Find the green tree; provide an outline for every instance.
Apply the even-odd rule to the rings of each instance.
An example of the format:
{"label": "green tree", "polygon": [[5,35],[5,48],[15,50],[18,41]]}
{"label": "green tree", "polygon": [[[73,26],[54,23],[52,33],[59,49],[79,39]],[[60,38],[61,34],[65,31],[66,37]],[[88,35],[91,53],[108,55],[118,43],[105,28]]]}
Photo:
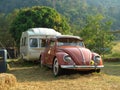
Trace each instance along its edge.
{"label": "green tree", "polygon": [[19,44],[20,39],[22,32],[28,30],[26,29],[37,27],[41,27],[52,28],[59,32],[63,33],[64,34],[70,33],[70,26],[68,24],[66,19],[64,18],[66,17],[61,16],[58,12],[51,8],[43,6],[42,7],[38,6],[34,6],[36,7],[22,9],[20,10],[19,11],[17,15],[13,21],[11,25],[10,31],[17,44]]}
{"label": "green tree", "polygon": [[83,29],[82,31],[81,29],[80,35],[85,41],[86,46],[92,50],[99,53],[99,54],[103,54],[108,52],[109,51],[110,51],[112,45],[111,44],[112,39],[113,41],[113,36],[110,32],[110,28],[111,22],[109,21],[105,21],[105,18],[100,14],[94,16],[92,15],[93,16],[88,16],[87,20],[86,25]]}
{"label": "green tree", "polygon": [[9,25],[10,21],[9,23],[7,16],[5,14],[1,13],[0,14],[0,22],[1,20],[0,25],[0,47],[5,48],[14,46],[14,41],[10,34],[8,28],[9,30]]}

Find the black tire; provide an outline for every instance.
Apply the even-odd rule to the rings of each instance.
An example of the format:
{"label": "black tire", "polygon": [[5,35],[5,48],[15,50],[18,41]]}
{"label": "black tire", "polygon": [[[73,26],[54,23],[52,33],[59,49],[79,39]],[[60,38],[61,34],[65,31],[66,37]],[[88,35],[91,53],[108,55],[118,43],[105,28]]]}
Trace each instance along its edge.
{"label": "black tire", "polygon": [[59,59],[55,58],[53,64],[53,73],[55,77],[61,75],[62,74],[62,70],[60,66],[59,65],[58,60]]}
{"label": "black tire", "polygon": [[40,68],[43,68],[42,60],[41,59],[41,55],[39,58],[39,64]]}
{"label": "black tire", "polygon": [[100,73],[101,69],[96,69],[95,72]]}

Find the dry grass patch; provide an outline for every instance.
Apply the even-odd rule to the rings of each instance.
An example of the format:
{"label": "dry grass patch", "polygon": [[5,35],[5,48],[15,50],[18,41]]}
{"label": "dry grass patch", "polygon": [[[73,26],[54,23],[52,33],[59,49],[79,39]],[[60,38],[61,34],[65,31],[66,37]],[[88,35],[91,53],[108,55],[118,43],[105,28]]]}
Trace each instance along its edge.
{"label": "dry grass patch", "polygon": [[16,86],[17,82],[16,77],[12,74],[3,73],[1,74],[0,75],[0,90],[7,90],[11,87]]}
{"label": "dry grass patch", "polygon": [[103,74],[94,74],[84,75],[82,76],[78,74],[74,74],[76,75],[69,75],[71,76],[65,75],[66,76],[61,76],[55,80],[47,81],[33,81],[29,82],[25,81],[24,82],[20,82],[18,86],[14,88],[11,88],[11,90],[34,90],[32,89],[37,90],[89,90],[87,89],[92,90],[119,90],[120,82],[120,78],[118,78],[114,76],[110,76]]}
{"label": "dry grass patch", "polygon": [[120,84],[120,65],[118,62],[112,62],[108,63],[109,62],[105,63],[105,67],[102,69],[101,73],[94,73],[82,74],[78,72],[72,73],[70,72],[66,74],[64,74],[58,77],[54,77],[52,73],[51,69],[46,68],[42,68],[42,69],[37,65],[32,64],[26,65],[21,65],[18,63],[10,64],[10,69],[9,73],[11,73],[15,75],[18,81],[18,83],[16,87],[11,87],[11,89],[10,90],[44,90],[89,90],[119,90]]}

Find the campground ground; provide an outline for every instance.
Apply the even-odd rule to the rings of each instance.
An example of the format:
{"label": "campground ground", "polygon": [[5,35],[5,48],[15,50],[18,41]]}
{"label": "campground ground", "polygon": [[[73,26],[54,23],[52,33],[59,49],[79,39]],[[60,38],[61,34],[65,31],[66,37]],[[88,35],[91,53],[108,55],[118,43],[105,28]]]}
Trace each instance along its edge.
{"label": "campground ground", "polygon": [[16,76],[18,84],[17,85],[17,86],[11,88],[10,90],[45,90],[89,90],[87,89],[92,90],[119,90],[120,84],[120,62],[104,62],[105,67],[102,69],[100,73],[83,73],[85,74],[78,72],[72,72],[71,74],[71,71],[67,72],[67,73],[62,75],[58,77],[54,77],[51,70],[52,69],[44,68],[41,69],[38,64],[28,63],[15,62],[11,62],[10,64],[9,62],[9,71],[8,69],[7,73],[10,73]]}

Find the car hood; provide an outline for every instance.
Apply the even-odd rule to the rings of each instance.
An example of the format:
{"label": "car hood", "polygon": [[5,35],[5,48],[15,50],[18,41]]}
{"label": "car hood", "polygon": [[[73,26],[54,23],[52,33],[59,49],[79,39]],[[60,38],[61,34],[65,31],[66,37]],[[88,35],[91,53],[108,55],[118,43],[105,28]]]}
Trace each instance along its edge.
{"label": "car hood", "polygon": [[82,65],[80,64],[85,65],[89,65],[92,58],[92,54],[90,50],[86,48],[82,47],[77,47],[72,46],[68,47],[62,47],[59,49],[70,55],[72,59],[75,63],[77,65]]}

